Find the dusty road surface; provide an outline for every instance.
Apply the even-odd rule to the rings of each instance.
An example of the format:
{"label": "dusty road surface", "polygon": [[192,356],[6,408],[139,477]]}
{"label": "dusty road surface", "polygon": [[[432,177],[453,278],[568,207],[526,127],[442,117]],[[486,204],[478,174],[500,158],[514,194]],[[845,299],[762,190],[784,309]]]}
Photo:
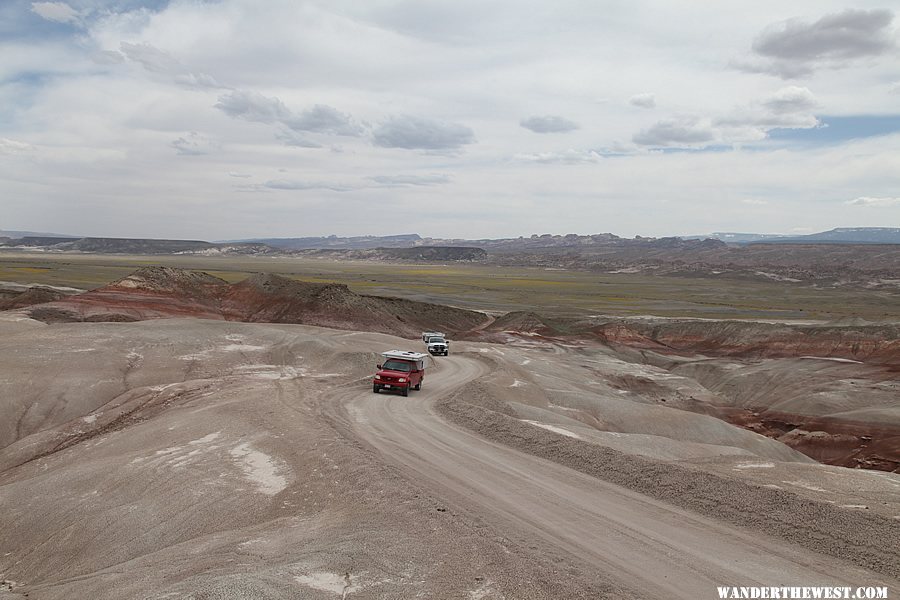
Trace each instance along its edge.
{"label": "dusty road surface", "polygon": [[[0,326],[0,599],[55,599],[380,598],[544,599],[567,598],[715,598],[717,585],[886,585],[897,594],[900,560],[900,475],[823,466],[777,441],[673,404],[716,399],[694,379],[601,350],[554,345],[459,343],[451,356],[435,358],[422,389],[407,397],[372,393],[371,376],[380,352],[395,348],[418,349],[417,342],[386,335],[299,326],[174,319],[129,323],[44,324],[6,312]],[[542,448],[568,443],[599,450],[616,467],[637,459],[663,473],[676,469],[773,494],[777,501],[745,504],[757,526],[744,527],[668,500],[518,450],[447,420],[441,410],[448,404],[492,412],[539,439]],[[803,526],[808,514],[815,514],[821,535],[838,541],[819,552],[784,533]],[[734,506],[723,486],[701,501]],[[793,513],[792,503],[816,510]]]}
{"label": "dusty road surface", "polygon": [[329,405],[348,427],[411,478],[464,511],[487,520],[521,543],[548,549],[549,553],[565,556],[567,561],[600,571],[643,598],[708,598],[718,585],[764,586],[779,585],[795,586],[810,585],[857,586],[862,581],[887,585],[884,578],[836,559],[824,557],[764,535],[750,533],[683,510],[542,459],[491,442],[443,420],[434,409],[434,401],[455,387],[486,373],[485,364],[470,357],[456,355],[441,359],[421,394],[413,399],[356,390],[344,390],[338,395],[343,405]]}

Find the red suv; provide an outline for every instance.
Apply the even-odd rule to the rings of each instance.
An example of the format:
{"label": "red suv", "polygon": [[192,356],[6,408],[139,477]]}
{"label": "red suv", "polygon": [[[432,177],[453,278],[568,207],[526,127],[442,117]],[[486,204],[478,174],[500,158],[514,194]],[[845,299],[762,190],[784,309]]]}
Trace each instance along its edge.
{"label": "red suv", "polygon": [[385,358],[385,363],[377,365],[378,370],[374,377],[373,384],[373,392],[378,393],[383,389],[399,391],[402,396],[407,396],[410,389],[420,390],[424,377],[425,370],[424,361],[427,355],[422,353],[396,350],[382,353]]}

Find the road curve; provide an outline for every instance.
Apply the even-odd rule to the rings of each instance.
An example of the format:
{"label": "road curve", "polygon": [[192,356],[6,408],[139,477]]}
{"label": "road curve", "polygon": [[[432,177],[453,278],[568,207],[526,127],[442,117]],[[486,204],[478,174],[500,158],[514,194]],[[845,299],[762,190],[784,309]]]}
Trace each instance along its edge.
{"label": "road curve", "polygon": [[343,389],[327,412],[355,437],[364,442],[430,492],[462,511],[477,514],[500,534],[571,557],[573,564],[588,565],[642,598],[692,599],[717,597],[716,585],[782,586],[886,585],[897,591],[897,583],[850,564],[769,537],[730,526],[485,439],[440,418],[434,410],[434,401],[489,370],[481,361],[459,354],[436,360],[437,366],[430,369],[422,390],[407,397],[373,393],[370,386]]}

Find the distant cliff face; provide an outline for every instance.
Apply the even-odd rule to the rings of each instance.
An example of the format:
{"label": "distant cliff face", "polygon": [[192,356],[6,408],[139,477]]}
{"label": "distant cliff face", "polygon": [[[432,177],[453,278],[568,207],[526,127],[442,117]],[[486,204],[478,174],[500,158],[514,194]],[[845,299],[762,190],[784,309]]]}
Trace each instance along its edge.
{"label": "distant cliff face", "polygon": [[195,240],[173,240],[114,238],[76,238],[40,237],[32,236],[23,238],[0,240],[0,247],[35,249],[57,252],[79,252],[103,254],[133,254],[156,255],[189,254],[211,255],[226,254],[268,254],[277,253],[275,249],[259,243],[231,244],[219,244]]}

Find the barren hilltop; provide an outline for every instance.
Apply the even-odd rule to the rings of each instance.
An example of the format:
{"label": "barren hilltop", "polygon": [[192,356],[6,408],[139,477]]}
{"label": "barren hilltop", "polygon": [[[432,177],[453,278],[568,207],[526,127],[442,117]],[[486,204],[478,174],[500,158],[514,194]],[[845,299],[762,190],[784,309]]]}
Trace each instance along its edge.
{"label": "barren hilltop", "polygon": [[466,331],[487,322],[488,317],[482,314],[455,308],[397,298],[361,295],[350,290],[346,285],[303,282],[272,274],[260,273],[234,284],[202,272],[166,267],[145,267],[104,287],[32,307],[29,311],[31,317],[45,322],[110,321],[135,321],[176,316],[251,322],[308,324],[343,329],[374,331],[415,337],[424,329],[438,327],[450,332]]}

